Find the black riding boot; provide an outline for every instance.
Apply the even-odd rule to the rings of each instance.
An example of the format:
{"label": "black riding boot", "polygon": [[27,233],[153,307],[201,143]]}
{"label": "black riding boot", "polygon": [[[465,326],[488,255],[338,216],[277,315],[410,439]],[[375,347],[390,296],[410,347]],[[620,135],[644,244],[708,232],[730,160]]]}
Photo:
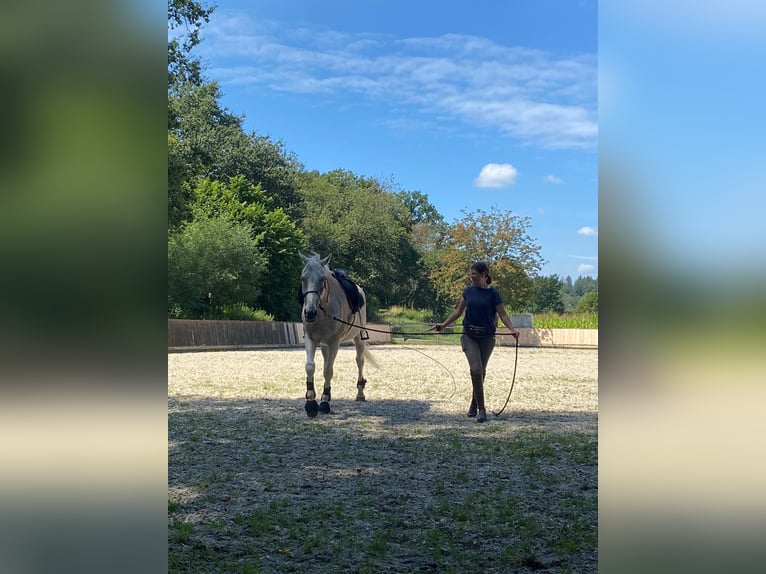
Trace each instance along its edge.
{"label": "black riding boot", "polygon": [[475,403],[478,411],[477,422],[483,422],[487,420],[484,400],[483,377],[481,376],[472,376],[473,396],[473,400]]}
{"label": "black riding boot", "polygon": [[477,406],[476,402],[475,397],[472,396],[472,397],[467,414],[467,417],[476,417],[477,413]]}

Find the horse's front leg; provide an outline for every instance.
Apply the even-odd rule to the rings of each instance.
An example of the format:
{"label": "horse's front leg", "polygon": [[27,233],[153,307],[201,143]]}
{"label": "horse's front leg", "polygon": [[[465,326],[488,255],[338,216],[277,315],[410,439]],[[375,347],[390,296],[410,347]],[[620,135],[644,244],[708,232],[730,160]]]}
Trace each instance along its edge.
{"label": "horse's front leg", "polygon": [[306,358],[306,363],[305,367],[306,373],[306,383],[307,391],[305,396],[306,400],[305,409],[308,416],[312,418],[317,416],[318,408],[317,404],[314,385],[315,361],[316,344],[307,337],[305,342]]}
{"label": "horse's front leg", "polygon": [[358,369],[357,392],[356,401],[365,401],[366,399],[364,392],[366,381],[363,374],[365,361],[365,354],[366,346],[365,341],[361,339],[361,335],[354,338],[354,343],[356,350],[356,362]]}
{"label": "horse's front leg", "polygon": [[319,406],[319,411],[326,414],[331,412],[330,406],[331,394],[331,382],[334,372],[333,366],[339,349],[339,343],[336,343],[321,347],[324,361],[323,369],[324,381],[324,385],[323,394]]}

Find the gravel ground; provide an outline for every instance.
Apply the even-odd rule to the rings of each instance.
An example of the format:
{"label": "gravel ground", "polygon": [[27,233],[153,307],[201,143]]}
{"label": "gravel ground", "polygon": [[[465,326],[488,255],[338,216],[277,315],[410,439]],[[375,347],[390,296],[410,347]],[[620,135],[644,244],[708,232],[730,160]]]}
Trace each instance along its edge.
{"label": "gravel ground", "polygon": [[[458,346],[377,345],[370,348],[379,366],[366,366],[366,402],[356,402],[354,348],[342,347],[336,361],[331,414],[309,419],[304,412],[305,352],[301,349],[168,354],[169,436],[169,563],[171,572],[462,572],[479,568],[486,572],[597,572],[597,402],[598,354],[596,350],[519,348],[515,387],[505,412],[482,425],[465,416],[471,392],[466,360]],[[514,347],[497,347],[490,361],[485,385],[488,410],[500,411],[508,396],[514,365]],[[317,352],[317,374],[321,373],[322,357]]]}

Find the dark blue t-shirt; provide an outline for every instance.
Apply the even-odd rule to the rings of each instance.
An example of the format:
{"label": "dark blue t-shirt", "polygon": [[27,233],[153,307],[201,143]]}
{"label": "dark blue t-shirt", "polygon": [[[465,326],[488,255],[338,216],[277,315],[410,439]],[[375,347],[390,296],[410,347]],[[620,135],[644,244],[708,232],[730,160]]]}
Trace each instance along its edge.
{"label": "dark blue t-shirt", "polygon": [[464,289],[462,296],[466,303],[463,324],[464,327],[469,325],[480,327],[487,329],[489,333],[494,334],[496,330],[497,316],[496,305],[502,303],[502,299],[499,292],[495,288],[491,287],[483,288],[472,285]]}

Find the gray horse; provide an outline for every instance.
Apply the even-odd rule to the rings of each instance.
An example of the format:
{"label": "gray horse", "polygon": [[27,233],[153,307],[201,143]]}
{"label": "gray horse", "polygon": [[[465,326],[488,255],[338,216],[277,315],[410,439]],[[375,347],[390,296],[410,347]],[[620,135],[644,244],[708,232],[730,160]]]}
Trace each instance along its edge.
{"label": "gray horse", "polygon": [[[309,417],[315,417],[317,412],[330,413],[331,385],[333,374],[333,366],[341,343],[352,339],[356,350],[356,363],[358,368],[357,391],[356,401],[365,401],[364,389],[366,382],[363,373],[366,358],[374,365],[376,364],[367,347],[365,294],[361,287],[354,286],[358,291],[359,310],[354,312],[340,281],[328,266],[330,255],[323,259],[315,252],[309,256],[299,253],[304,265],[301,276],[301,285],[298,297],[302,304],[302,317],[305,341],[307,388],[305,409]],[[315,354],[317,347],[321,347],[324,363],[323,369],[324,386],[321,402],[317,405],[314,386]]]}

